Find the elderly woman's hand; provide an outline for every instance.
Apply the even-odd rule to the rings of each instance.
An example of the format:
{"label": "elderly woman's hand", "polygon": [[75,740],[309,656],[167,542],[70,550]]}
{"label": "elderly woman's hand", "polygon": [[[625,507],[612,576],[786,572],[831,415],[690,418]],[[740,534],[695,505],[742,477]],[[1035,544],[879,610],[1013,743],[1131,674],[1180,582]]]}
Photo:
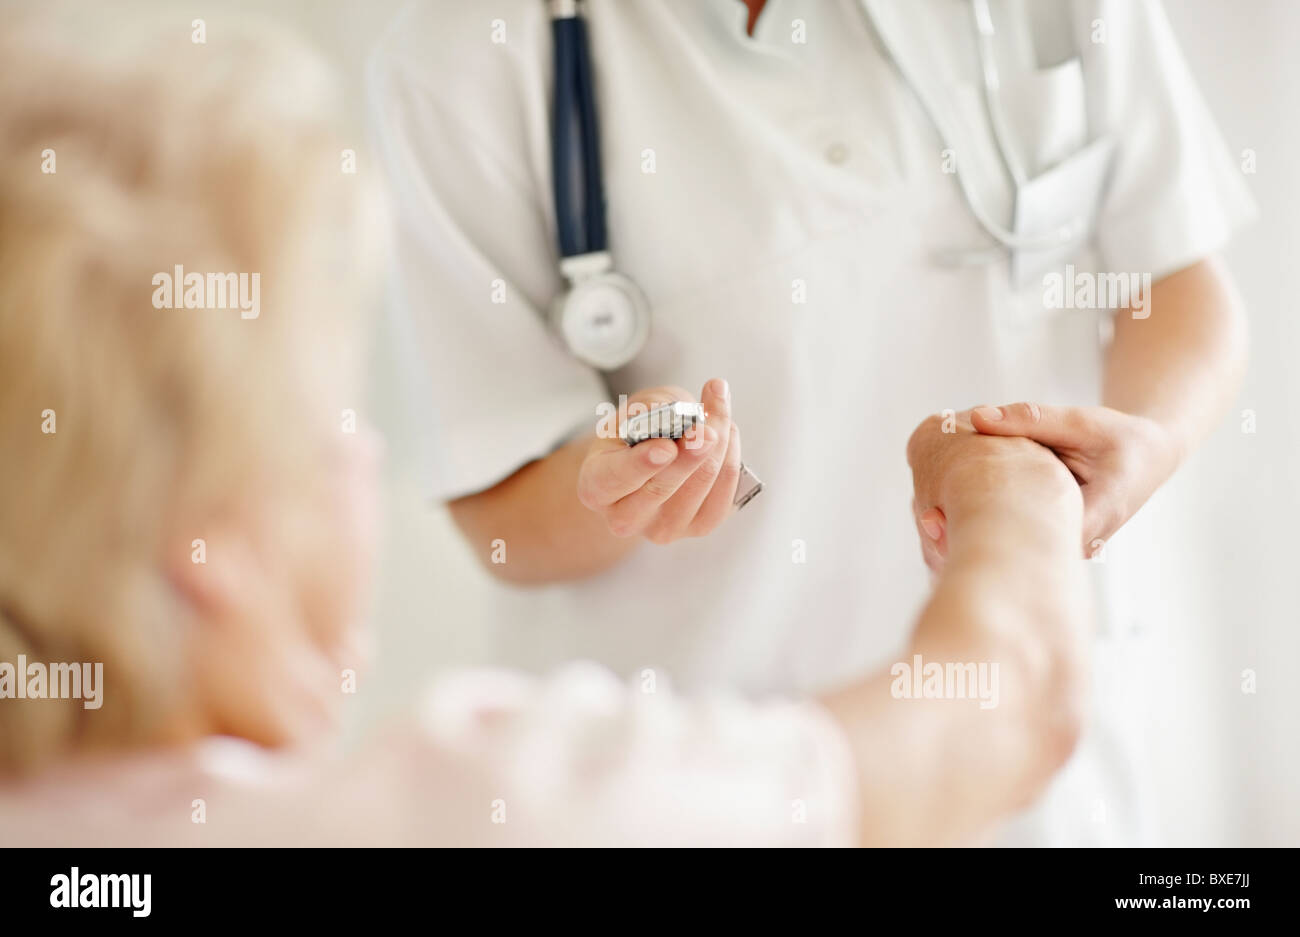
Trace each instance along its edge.
{"label": "elderly woman's hand", "polygon": [[961,513],[992,502],[1012,500],[1037,506],[1043,511],[1061,511],[1062,523],[1076,522],[1081,503],[1079,487],[1067,466],[1046,447],[1025,437],[997,437],[977,432],[971,421],[972,410],[929,417],[915,429],[907,445],[907,459],[913,472],[914,488],[913,512],[926,564],[937,573],[942,569],[948,553],[950,523],[958,523]]}

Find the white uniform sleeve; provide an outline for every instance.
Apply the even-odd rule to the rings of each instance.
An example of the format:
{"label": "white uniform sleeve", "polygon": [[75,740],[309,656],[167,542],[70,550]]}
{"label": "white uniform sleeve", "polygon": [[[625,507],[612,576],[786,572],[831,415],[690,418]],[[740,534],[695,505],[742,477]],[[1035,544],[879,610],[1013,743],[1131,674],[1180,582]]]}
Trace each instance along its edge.
{"label": "white uniform sleeve", "polygon": [[442,679],[422,703],[417,762],[430,777],[422,800],[444,816],[433,818],[434,840],[462,845],[643,845],[812,846],[853,844],[857,830],[857,792],[853,759],[839,726],[817,704],[788,702],[753,703],[719,699],[683,701],[662,684],[623,684],[594,664],[574,664],[543,680],[500,671],[474,671]]}
{"label": "white uniform sleeve", "polygon": [[600,374],[569,356],[545,325],[543,311],[561,287],[553,231],[547,148],[548,27],[544,3],[531,4],[508,21],[508,42],[496,45],[489,36],[490,21],[474,3],[413,4],[390,28],[370,59],[366,91],[373,134],[391,190],[398,222],[392,308],[419,361],[419,418],[431,429],[435,463],[430,469],[434,496],[446,499],[488,488],[529,461],[546,455],[582,426],[596,424],[596,406],[607,397]]}
{"label": "white uniform sleeve", "polygon": [[[1110,188],[1098,220],[1097,241],[1105,269],[1151,274],[1155,281],[1220,249],[1239,226],[1252,219],[1255,209],[1241,170],[1225,146],[1177,44],[1163,7],[1155,0],[1106,0],[1092,5],[1083,47],[1098,66],[1089,80],[1094,119],[1119,142]],[[1104,42],[1092,41],[1097,29],[1104,29]]]}

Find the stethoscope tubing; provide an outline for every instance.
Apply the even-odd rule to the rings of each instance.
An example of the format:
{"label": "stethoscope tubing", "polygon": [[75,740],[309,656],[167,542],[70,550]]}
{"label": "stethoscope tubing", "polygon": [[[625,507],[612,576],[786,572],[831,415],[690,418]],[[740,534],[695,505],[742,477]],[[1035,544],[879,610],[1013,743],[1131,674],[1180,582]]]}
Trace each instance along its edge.
{"label": "stethoscope tubing", "polygon": [[552,18],[555,60],[554,123],[552,136],[553,182],[558,234],[562,256],[567,257],[607,250],[607,238],[601,156],[593,74],[586,22],[580,15]]}

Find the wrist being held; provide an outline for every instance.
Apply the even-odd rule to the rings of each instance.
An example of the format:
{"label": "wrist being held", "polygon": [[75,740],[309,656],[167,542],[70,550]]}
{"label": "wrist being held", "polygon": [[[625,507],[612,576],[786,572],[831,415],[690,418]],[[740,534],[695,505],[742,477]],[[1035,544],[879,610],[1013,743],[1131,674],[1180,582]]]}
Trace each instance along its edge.
{"label": "wrist being held", "polygon": [[958,525],[978,537],[981,518],[1014,519],[1015,525],[993,525],[1000,533],[1010,529],[1039,548],[1055,550],[1060,541],[1078,549],[1082,509],[1079,487],[1068,469],[1049,449],[1027,438],[1000,438],[975,432],[970,411],[925,419],[914,431],[908,445],[908,460],[913,472],[914,492],[913,511],[926,565],[938,573],[943,567],[949,551],[949,526]]}

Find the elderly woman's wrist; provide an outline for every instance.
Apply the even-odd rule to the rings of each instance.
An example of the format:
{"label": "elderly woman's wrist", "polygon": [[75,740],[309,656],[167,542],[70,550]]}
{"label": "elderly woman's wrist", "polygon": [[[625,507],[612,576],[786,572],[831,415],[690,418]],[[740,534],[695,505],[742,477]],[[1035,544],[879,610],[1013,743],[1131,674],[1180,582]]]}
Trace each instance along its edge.
{"label": "elderly woman's wrist", "polygon": [[1078,485],[1070,471],[1050,450],[1027,440],[1005,440],[1014,444],[1005,451],[967,460],[951,469],[944,479],[943,501],[950,514],[964,510],[972,510],[992,504],[1058,504],[1063,510],[1080,498]]}
{"label": "elderly woman's wrist", "polygon": [[1044,557],[1077,554],[1082,537],[1083,503],[1081,490],[1068,469],[1053,456],[1049,455],[1014,464],[990,464],[953,477],[944,502],[950,537],[954,551],[965,541],[977,540],[987,549],[1020,555],[1032,551]]}

